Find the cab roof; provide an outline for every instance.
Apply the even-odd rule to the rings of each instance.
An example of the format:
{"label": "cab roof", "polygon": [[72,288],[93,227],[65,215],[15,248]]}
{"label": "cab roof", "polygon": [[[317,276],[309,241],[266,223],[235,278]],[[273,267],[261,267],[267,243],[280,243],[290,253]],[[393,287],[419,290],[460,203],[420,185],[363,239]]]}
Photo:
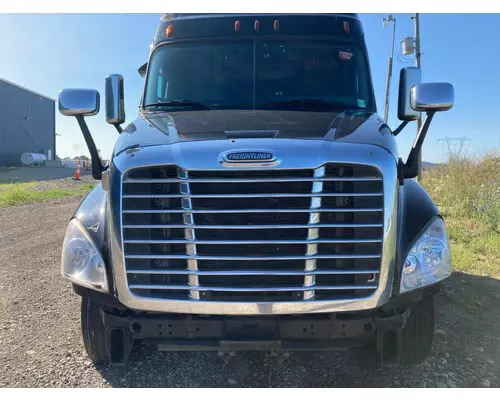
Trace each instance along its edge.
{"label": "cab roof", "polygon": [[344,16],[359,19],[358,13],[321,13],[313,14],[315,13],[295,14],[283,14],[257,13],[253,14],[245,13],[204,13],[164,13],[160,20],[163,22],[180,19],[207,18],[212,17],[231,16],[229,17],[240,16],[267,16],[271,15],[279,17],[279,16],[296,15],[305,15],[309,16],[313,15],[324,16]]}
{"label": "cab roof", "polygon": [[190,39],[207,39],[270,36],[321,36],[325,37],[338,36],[353,39],[359,42],[364,42],[362,26],[357,13],[291,14],[241,14],[193,13],[169,13],[162,16],[152,44],[151,50],[159,43]]}

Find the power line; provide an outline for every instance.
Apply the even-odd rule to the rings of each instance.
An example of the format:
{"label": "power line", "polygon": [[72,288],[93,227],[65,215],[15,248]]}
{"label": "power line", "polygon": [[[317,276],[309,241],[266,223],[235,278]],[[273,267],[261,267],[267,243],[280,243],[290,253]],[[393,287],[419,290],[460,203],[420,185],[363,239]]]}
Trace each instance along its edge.
{"label": "power line", "polygon": [[414,58],[406,57],[399,50],[398,57],[398,62],[409,65],[414,63]]}
{"label": "power line", "polygon": [[466,156],[468,150],[472,141],[472,139],[465,137],[447,137],[443,138],[439,138],[437,142],[441,145],[442,149],[442,156],[448,160],[452,158],[459,159]]}
{"label": "power line", "polygon": [[28,131],[21,125],[19,125],[20,127],[25,133],[34,145],[36,148],[37,146],[37,151],[43,151],[43,147],[39,146],[34,140]]}

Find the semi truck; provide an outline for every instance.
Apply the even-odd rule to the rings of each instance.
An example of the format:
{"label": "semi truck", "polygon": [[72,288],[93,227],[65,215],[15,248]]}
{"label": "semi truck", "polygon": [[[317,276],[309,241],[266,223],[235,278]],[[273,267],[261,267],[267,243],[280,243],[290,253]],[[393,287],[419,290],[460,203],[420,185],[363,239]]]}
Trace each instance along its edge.
{"label": "semi truck", "polygon": [[[363,27],[358,14],[163,14],[157,27],[146,63],[138,69],[145,82],[137,117],[125,126],[124,77],[115,73],[105,77],[105,119],[120,133],[106,165],[100,158],[85,119],[100,111],[100,93],[90,89],[63,89],[59,95],[59,112],[76,118],[92,157],[92,175],[100,183],[83,199],[68,224],[62,248],[62,275],[71,282],[73,291],[81,297],[81,329],[86,350],[93,363],[125,364],[134,344],[154,345],[160,351],[207,350],[228,353],[249,350],[284,352],[304,350],[324,351],[364,346],[384,366],[420,364],[430,355],[435,324],[434,301],[441,284],[452,272],[450,250],[443,216],[416,178],[420,172],[419,154],[434,115],[453,108],[454,87],[446,82],[422,83],[420,69],[408,66],[400,71],[398,106],[399,126],[393,129],[378,115]],[[395,140],[408,124],[423,119],[405,162]]]}

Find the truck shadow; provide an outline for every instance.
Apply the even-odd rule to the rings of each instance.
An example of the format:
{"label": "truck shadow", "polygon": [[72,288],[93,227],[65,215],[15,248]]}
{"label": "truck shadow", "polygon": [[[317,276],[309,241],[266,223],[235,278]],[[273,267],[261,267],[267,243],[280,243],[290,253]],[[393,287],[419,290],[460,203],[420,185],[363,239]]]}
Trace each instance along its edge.
{"label": "truck shadow", "polygon": [[410,387],[435,386],[437,382],[462,387],[479,387],[483,379],[488,379],[493,387],[500,386],[500,349],[498,310],[500,306],[500,280],[456,273],[444,285],[436,300],[436,330],[432,354],[424,364],[412,367],[382,368],[378,363],[377,356],[366,349],[355,349],[345,352],[293,352],[287,357],[277,357],[268,352],[241,352],[225,361],[214,352],[184,352],[162,353],[153,348],[142,346],[135,348],[124,367],[106,367],[99,370],[105,380],[114,387]]}

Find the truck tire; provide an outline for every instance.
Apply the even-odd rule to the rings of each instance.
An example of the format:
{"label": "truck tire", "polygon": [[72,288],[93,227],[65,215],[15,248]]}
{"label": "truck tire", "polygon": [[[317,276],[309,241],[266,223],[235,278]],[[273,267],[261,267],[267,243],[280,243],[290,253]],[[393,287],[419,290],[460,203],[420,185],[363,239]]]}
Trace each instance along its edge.
{"label": "truck tire", "polygon": [[[430,354],[433,340],[434,326],[434,296],[427,296],[422,299],[414,303],[409,306],[410,314],[407,320],[406,324],[401,333],[401,346],[399,352],[399,365],[415,365],[423,363]],[[395,340],[385,344],[386,348],[382,350],[386,354],[394,354],[398,352],[397,347],[397,342]]]}
{"label": "truck tire", "polygon": [[113,343],[118,340],[105,329],[102,318],[101,311],[101,305],[88,298],[82,297],[81,308],[81,325],[83,341],[88,355],[92,362],[96,365],[100,365],[118,363],[124,363],[133,345],[133,338],[130,332],[123,330],[120,339],[120,343]]}

